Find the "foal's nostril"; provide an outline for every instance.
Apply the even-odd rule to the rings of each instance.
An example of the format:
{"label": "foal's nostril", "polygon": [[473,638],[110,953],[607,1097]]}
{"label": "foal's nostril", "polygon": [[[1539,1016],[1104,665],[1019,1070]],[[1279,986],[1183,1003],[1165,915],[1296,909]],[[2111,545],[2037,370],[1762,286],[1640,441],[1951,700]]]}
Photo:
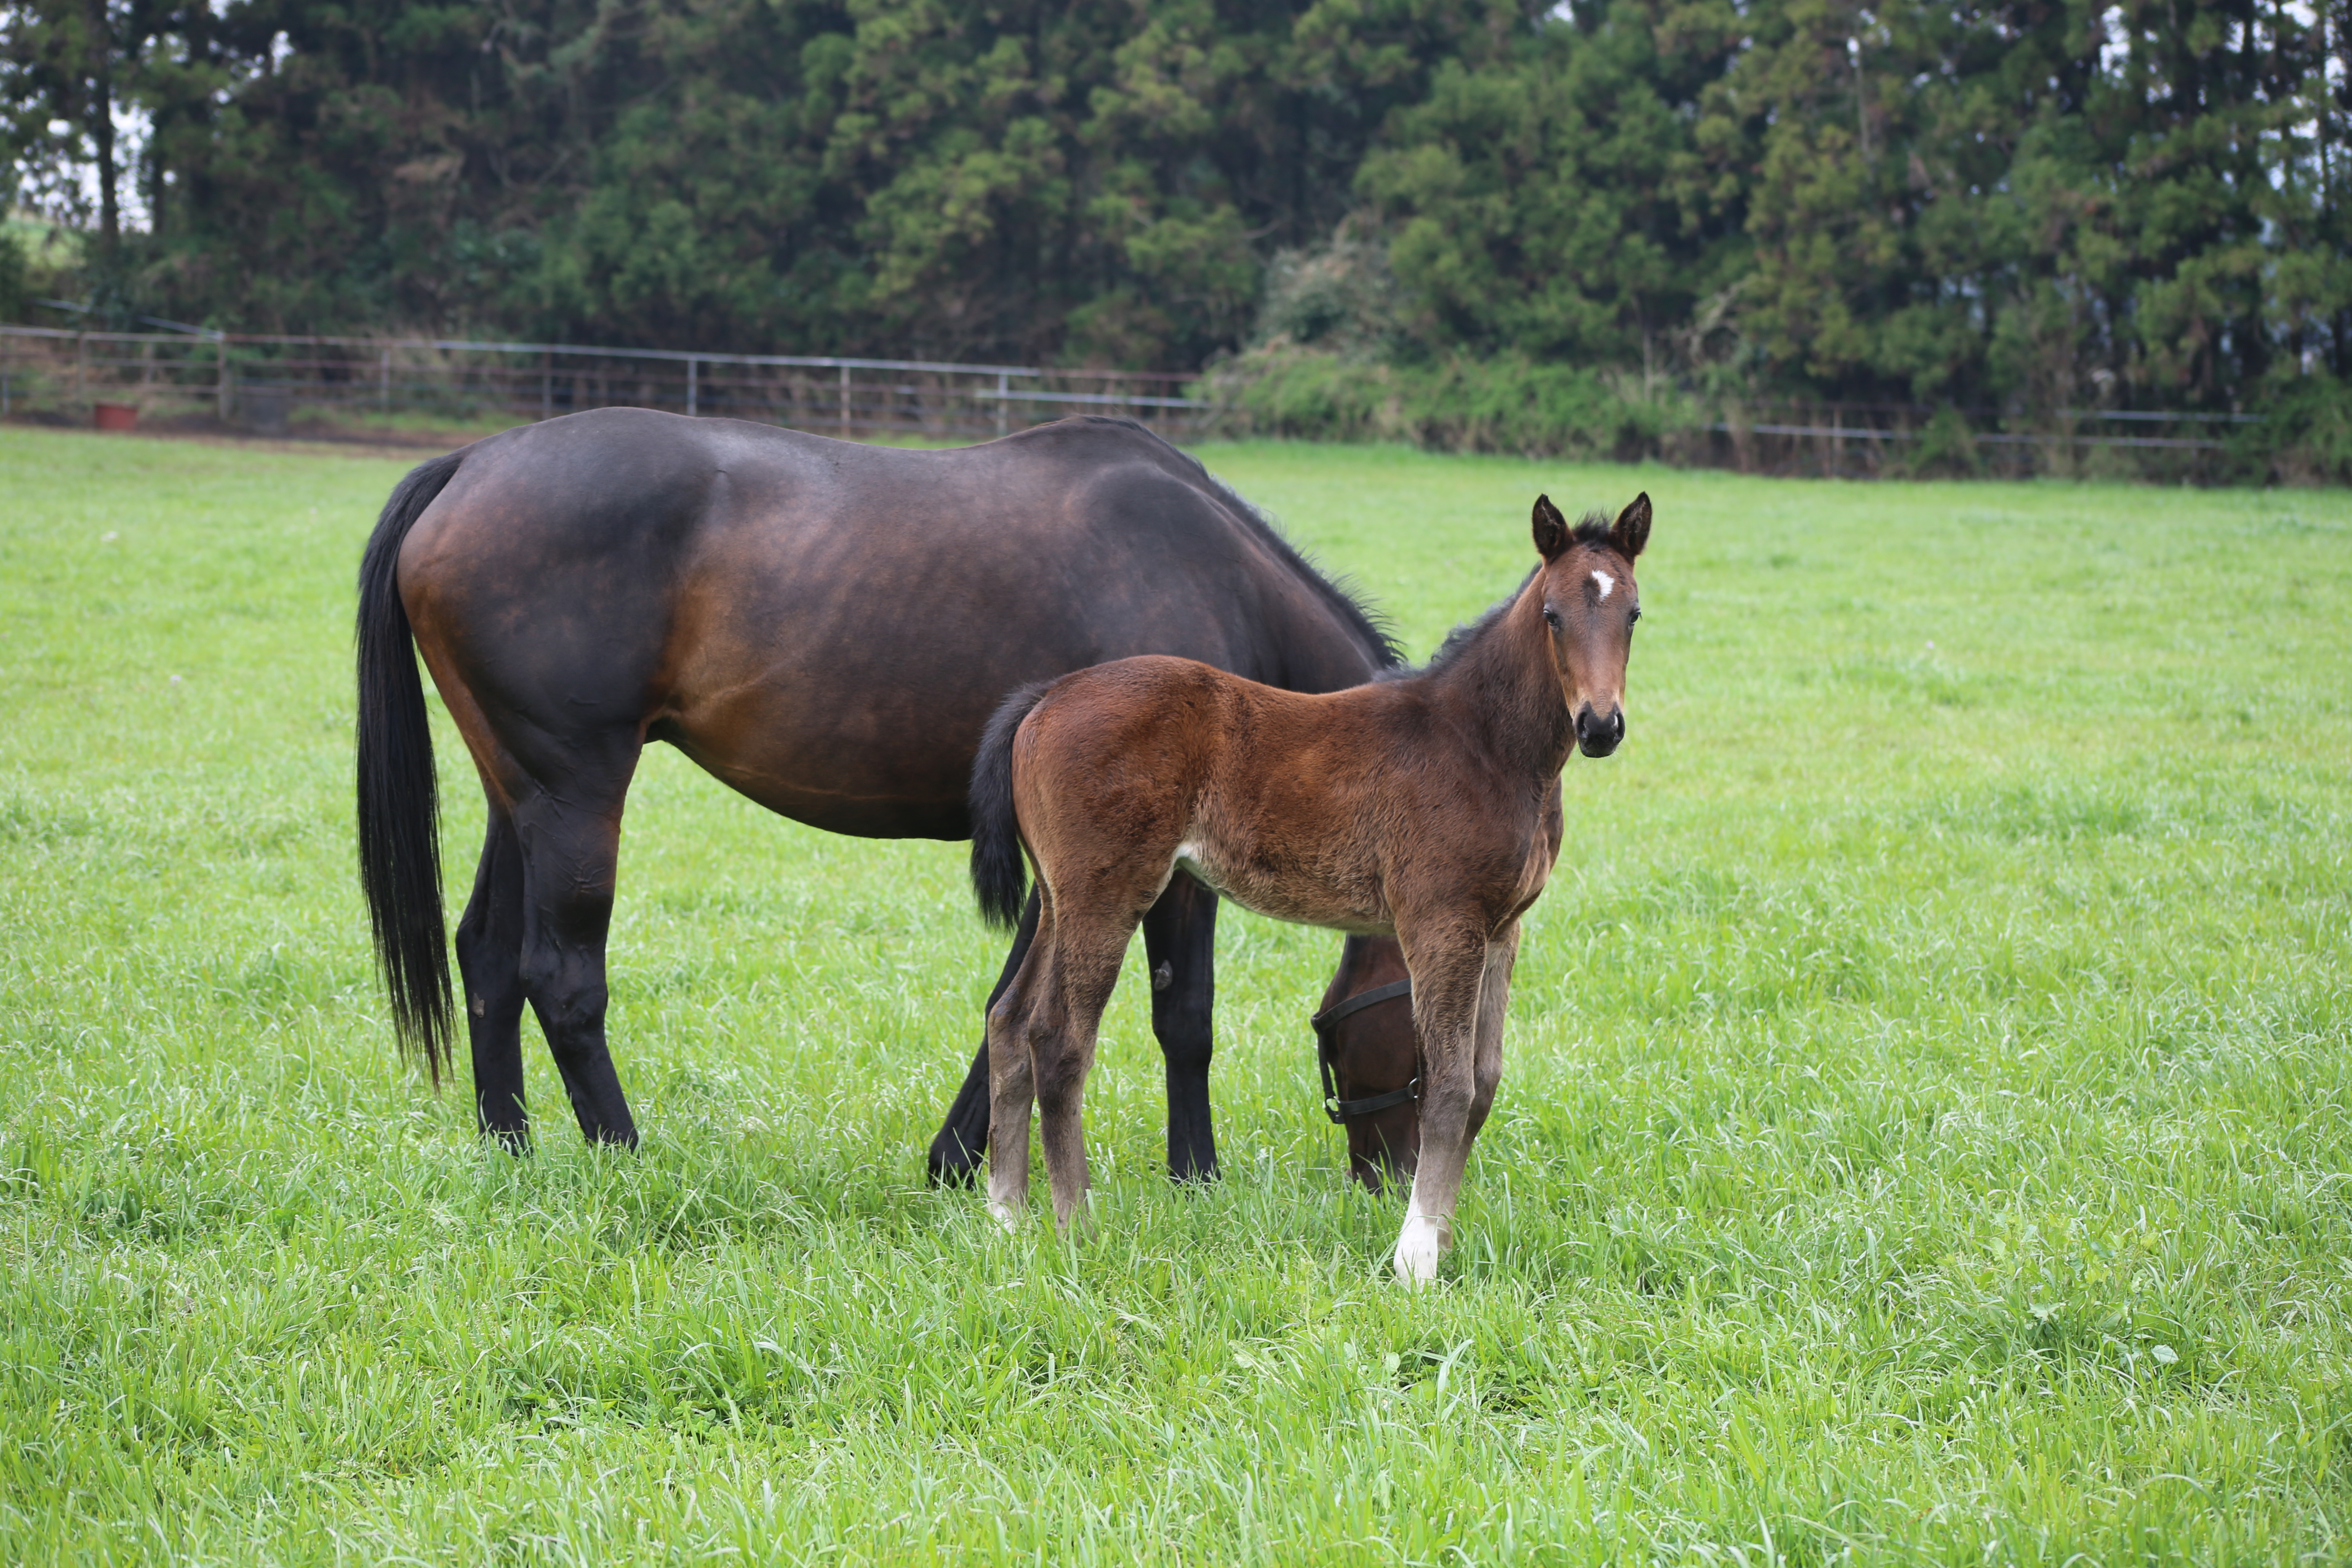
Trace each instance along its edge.
{"label": "foal's nostril", "polygon": [[1622,742],[1626,728],[1622,709],[1614,710],[1605,718],[1587,704],[1577,710],[1575,727],[1579,746],[1588,756],[1606,756]]}

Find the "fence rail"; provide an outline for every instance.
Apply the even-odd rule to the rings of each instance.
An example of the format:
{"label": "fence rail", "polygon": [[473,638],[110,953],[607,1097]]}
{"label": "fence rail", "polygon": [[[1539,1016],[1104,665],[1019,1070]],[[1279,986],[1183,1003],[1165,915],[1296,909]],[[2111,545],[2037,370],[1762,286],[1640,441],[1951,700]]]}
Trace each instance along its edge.
{"label": "fence rail", "polygon": [[[696,416],[730,416],[852,437],[983,438],[1071,412],[1118,412],[1180,440],[1248,425],[1209,402],[1183,395],[1187,374],[847,357],[775,355],[464,340],[89,331],[0,325],[0,412],[87,419],[100,403],[127,403],[150,418],[197,418],[269,434],[299,428],[393,438],[421,429],[543,417],[603,406],[646,406]],[[1916,471],[1939,436],[1930,408],[1905,405],[1774,402],[1727,405],[1712,423],[1666,432],[1659,443],[1675,461],[1768,473],[1866,478]],[[2229,426],[2257,422],[2247,415],[2063,408],[2021,416],[1980,410],[1958,446],[1977,469],[2010,475],[2129,472],[2138,477],[2203,479],[2218,470]]]}
{"label": "fence rail", "polygon": [[[2112,471],[2135,477],[2205,479],[2232,444],[2221,438],[2231,427],[2261,423],[2261,416],[2243,414],[2062,408],[2035,411],[2030,420],[2001,411],[1967,410],[1976,422],[1956,444],[1978,454],[1971,461],[1986,471],[2017,478],[2044,474],[2074,477]],[[1904,405],[1781,403],[1738,405],[1683,440],[1676,455],[1688,461],[1773,474],[1870,478],[1909,472],[1931,442],[1953,443],[1953,433],[1934,429],[1935,407]],[[2165,434],[2143,433],[2151,426],[2169,426]],[[1956,460],[1949,452],[1942,455],[1948,468]]]}
{"label": "fence rail", "polygon": [[1177,438],[1195,435],[1207,404],[1181,395],[1186,374],[831,356],[762,355],[464,340],[100,331],[0,325],[0,414],[41,412],[83,417],[99,403],[129,403],[149,416],[202,416],[269,432],[307,425],[395,433],[402,426],[503,417],[542,418],[599,406],[645,406],[695,416],[729,416],[852,437],[985,437],[1074,411],[1120,412]]}

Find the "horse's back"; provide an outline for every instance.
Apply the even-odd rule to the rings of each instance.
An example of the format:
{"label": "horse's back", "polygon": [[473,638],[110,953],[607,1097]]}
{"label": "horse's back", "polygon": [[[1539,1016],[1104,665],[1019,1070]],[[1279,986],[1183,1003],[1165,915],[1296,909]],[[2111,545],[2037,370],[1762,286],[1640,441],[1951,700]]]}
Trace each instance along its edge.
{"label": "horse's back", "polygon": [[524,426],[478,444],[412,531],[400,560],[401,588],[429,662],[525,730],[562,733],[616,731],[672,742],[714,773],[772,808],[819,826],[862,835],[962,837],[969,767],[988,714],[1013,688],[1135,653],[1175,652],[1279,682],[1328,686],[1362,678],[1378,656],[1376,634],[1351,625],[1318,596],[1331,593],[1188,458],[1138,426],[1103,419],[1057,423],[973,447],[925,451],[870,447],[742,422],[607,409]]}

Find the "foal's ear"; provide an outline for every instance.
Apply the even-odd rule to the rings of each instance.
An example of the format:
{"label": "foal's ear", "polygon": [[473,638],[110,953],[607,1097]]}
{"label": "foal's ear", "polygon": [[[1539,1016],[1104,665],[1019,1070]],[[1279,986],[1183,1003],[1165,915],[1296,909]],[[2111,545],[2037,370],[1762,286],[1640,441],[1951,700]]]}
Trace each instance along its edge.
{"label": "foal's ear", "polygon": [[1534,504],[1532,523],[1534,544],[1547,563],[1555,559],[1568,545],[1570,535],[1569,527],[1563,516],[1546,495],[1539,495]]}
{"label": "foal's ear", "polygon": [[1629,561],[1638,557],[1644,546],[1650,531],[1652,518],[1651,503],[1646,492],[1642,492],[1628,505],[1614,522],[1611,536],[1612,545]]}

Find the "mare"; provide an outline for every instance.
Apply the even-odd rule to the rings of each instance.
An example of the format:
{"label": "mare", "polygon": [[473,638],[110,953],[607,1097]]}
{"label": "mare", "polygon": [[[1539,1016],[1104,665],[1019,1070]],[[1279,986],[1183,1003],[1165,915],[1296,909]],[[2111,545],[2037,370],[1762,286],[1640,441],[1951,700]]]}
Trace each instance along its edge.
{"label": "mare", "polygon": [[1543,889],[1561,846],[1560,774],[1572,750],[1606,757],[1623,741],[1623,682],[1640,598],[1633,567],[1649,535],[1652,507],[1643,493],[1612,522],[1597,513],[1572,529],[1546,497],[1535,501],[1532,536],[1541,560],[1520,588],[1453,638],[1426,668],[1321,695],[1284,691],[1181,658],[1146,656],[1108,663],[1014,695],[991,721],[973,773],[971,876],[984,914],[1007,924],[1024,909],[1025,859],[1035,867],[1041,902],[1031,949],[986,1018],[991,1069],[990,1210],[1010,1226],[1027,1205],[1031,1108],[1036,1106],[1056,1224],[1067,1227],[1087,1191],[1081,1105],[1100,1017],[1137,923],[1180,874],[1273,918],[1397,939],[1411,979],[1414,1028],[1422,1051],[1418,1163],[1392,1267],[1408,1282],[1432,1279],[1446,1247],[1470,1145],[1489,1112],[1502,1069],[1502,1037],[1522,917]]}
{"label": "mare", "polygon": [[[860,837],[963,838],[970,769],[988,715],[1021,684],[1138,652],[1179,653],[1275,686],[1318,691],[1360,683],[1396,658],[1381,627],[1196,462],[1127,420],[1066,420],[967,449],[921,452],[868,447],[740,422],[611,408],[520,427],[419,466],[395,489],[364,552],[358,616],[358,794],[362,877],[399,1037],[438,1075],[454,1033],[444,931],[432,743],[415,653],[420,653],[477,766],[488,804],[487,840],[456,940],[479,1127],[512,1148],[528,1146],[520,1027],[526,1003],[537,1015],[582,1131],[590,1141],[634,1144],[637,1131],[607,1050],[605,952],[625,797],[643,746],[666,741],[751,799],[805,824]],[[1169,1093],[1168,1154],[1171,1175],[1204,1178],[1216,1170],[1208,1095],[1214,895],[1175,877],[1143,920]],[[983,1148],[988,1106],[984,1045],[929,1159],[934,1180],[967,1180]],[[1390,1060],[1410,1020],[1395,1006],[1372,1009],[1353,1036]],[[1026,921],[1003,974],[1008,980],[1030,942]]]}

